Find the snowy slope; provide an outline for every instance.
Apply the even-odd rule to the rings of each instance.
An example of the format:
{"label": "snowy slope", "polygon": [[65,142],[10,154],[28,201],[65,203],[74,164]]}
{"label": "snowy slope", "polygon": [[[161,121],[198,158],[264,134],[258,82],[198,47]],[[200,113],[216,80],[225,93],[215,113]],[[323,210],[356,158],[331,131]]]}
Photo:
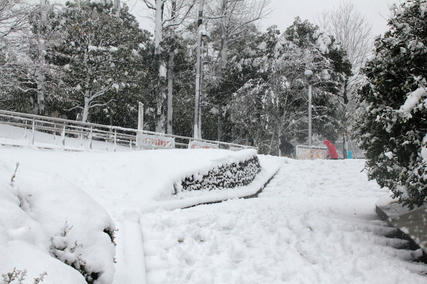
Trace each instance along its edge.
{"label": "snowy slope", "polygon": [[427,265],[408,262],[412,257],[410,251],[394,249],[391,245],[399,245],[402,241],[383,237],[391,229],[378,220],[374,211],[376,201],[389,193],[380,189],[376,183],[367,181],[365,173],[361,173],[364,161],[356,160],[334,161],[301,161],[287,160],[278,175],[258,199],[228,201],[220,204],[200,206],[190,209],[149,213],[142,216],[142,226],[148,283],[321,283],[426,283],[426,277],[419,274],[427,272]]}
{"label": "snowy slope", "polygon": [[152,206],[153,202],[171,199],[173,190],[173,183],[190,174],[206,171],[217,165],[232,161],[237,161],[256,154],[253,150],[246,150],[235,152],[224,150],[211,150],[201,149],[189,150],[185,149],[112,152],[73,152],[32,150],[27,148],[0,147],[1,162],[10,166],[20,162],[19,172],[20,176],[24,176],[29,172],[37,172],[49,175],[51,179],[62,179],[82,189],[94,198],[113,215],[119,210],[128,209],[134,209],[138,210]]}
{"label": "snowy slope", "polygon": [[[0,147],[0,252],[12,256],[0,259],[0,274],[11,272],[15,267],[20,270],[28,269],[28,282],[47,271],[46,283],[80,283],[84,280],[80,275],[51,256],[53,254],[57,255],[64,261],[79,267],[79,261],[84,260],[87,268],[93,271],[109,271],[96,283],[111,283],[114,276],[114,283],[144,283],[145,278],[143,242],[140,213],[165,208],[172,209],[208,201],[234,197],[255,192],[278,167],[281,160],[261,157],[262,171],[250,186],[239,188],[230,192],[213,192],[179,196],[172,196],[173,184],[189,174],[203,174],[213,167],[226,163],[242,161],[256,154],[253,150],[234,152],[223,150],[165,150],[143,151],[101,152],[68,152],[15,147]],[[112,231],[115,227],[119,229],[115,233],[117,246],[115,255],[109,235],[103,232],[106,228]],[[17,163],[20,163],[16,174],[15,183],[11,186],[10,181]],[[112,268],[114,255],[117,261],[116,269]],[[36,258],[42,260],[36,265],[32,264]],[[135,273],[127,273],[131,267]],[[62,251],[63,243],[68,246]],[[22,260],[27,255],[27,261]]]}

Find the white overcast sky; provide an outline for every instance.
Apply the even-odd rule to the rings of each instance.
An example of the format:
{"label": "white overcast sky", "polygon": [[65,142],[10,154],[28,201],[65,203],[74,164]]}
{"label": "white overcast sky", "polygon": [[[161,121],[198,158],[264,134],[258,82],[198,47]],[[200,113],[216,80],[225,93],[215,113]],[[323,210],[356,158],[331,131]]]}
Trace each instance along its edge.
{"label": "white overcast sky", "polygon": [[[263,20],[262,25],[263,26],[277,25],[280,30],[283,30],[292,23],[295,17],[299,16],[303,19],[307,19],[311,22],[315,22],[317,17],[324,11],[333,9],[338,6],[343,0],[271,0],[271,13],[268,18]],[[391,14],[389,9],[393,4],[401,2],[398,0],[351,0],[358,12],[366,17],[368,21],[372,26],[373,35],[377,35],[386,32],[386,22]]]}
{"label": "white overcast sky", "polygon": [[[343,0],[270,0],[270,8],[271,12],[266,18],[261,20],[258,24],[263,29],[275,24],[282,31],[292,23],[295,17],[299,16],[300,18],[309,20],[311,22],[315,23],[320,14],[325,11],[330,10],[338,6]],[[353,3],[355,7],[361,14],[365,16],[368,21],[372,26],[373,37],[386,32],[386,20],[391,15],[390,8],[394,3],[399,3],[404,0],[347,0]],[[153,28],[153,23],[151,11],[146,8],[142,0],[121,0],[128,4],[132,13],[137,17],[141,27],[152,32]],[[65,3],[67,0],[50,0],[53,2]],[[28,0],[31,2],[37,2],[40,0]]]}
{"label": "white overcast sky", "polygon": [[[264,29],[269,26],[273,25],[277,25],[279,29],[283,31],[287,27],[293,22],[294,18],[298,16],[303,19],[307,19],[311,22],[315,23],[320,14],[325,11],[330,10],[338,6],[344,0],[270,0],[270,8],[271,12],[268,17],[260,21],[259,26]],[[386,20],[391,15],[390,8],[393,4],[402,2],[400,0],[348,0],[353,3],[355,7],[361,14],[365,16],[368,21],[372,26],[372,31],[374,36],[384,33],[386,30]],[[145,8],[141,0],[122,0],[128,3],[132,11],[141,23],[141,27],[151,31],[154,26],[150,17],[150,12]]]}

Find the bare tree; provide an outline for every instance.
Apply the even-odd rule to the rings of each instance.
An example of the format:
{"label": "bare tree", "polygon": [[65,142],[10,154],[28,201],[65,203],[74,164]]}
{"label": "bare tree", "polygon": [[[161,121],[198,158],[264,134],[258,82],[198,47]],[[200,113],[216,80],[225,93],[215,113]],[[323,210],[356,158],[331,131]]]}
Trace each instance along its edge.
{"label": "bare tree", "polygon": [[[156,131],[161,132],[165,132],[165,111],[164,102],[167,97],[167,129],[168,133],[172,134],[172,123],[173,107],[172,103],[173,99],[173,71],[175,47],[173,40],[174,35],[177,31],[177,29],[188,17],[197,0],[142,0],[148,8],[154,11],[154,19],[155,23],[154,28],[155,59],[155,63],[158,68],[159,79],[157,84],[156,115]],[[168,63],[167,64],[162,56],[162,43],[164,40],[165,36],[172,38],[172,42],[170,46]],[[164,85],[167,81],[167,86]]]}
{"label": "bare tree", "polygon": [[28,22],[26,21],[29,11],[23,0],[0,0],[0,40],[4,40],[8,36],[25,28]]}
{"label": "bare tree", "polygon": [[219,24],[221,37],[219,55],[220,67],[224,68],[228,58],[228,53],[229,45],[237,38],[239,34],[251,24],[267,16],[269,12],[268,6],[270,1],[268,0],[219,0],[210,2],[209,10],[205,18],[214,20]]}
{"label": "bare tree", "polygon": [[343,156],[347,157],[347,129],[349,126],[349,115],[354,109],[355,104],[353,99],[353,95],[365,78],[360,73],[360,69],[365,62],[373,46],[373,39],[371,35],[371,26],[365,17],[359,13],[350,1],[347,0],[342,2],[339,6],[332,10],[322,13],[318,21],[320,28],[327,33],[333,35],[346,52],[349,60],[352,65],[352,76],[345,77],[345,83],[343,89],[343,102],[345,107],[343,137]]}
{"label": "bare tree", "polygon": [[333,35],[342,46],[344,50],[346,50],[348,58],[353,66],[354,71],[358,71],[365,61],[373,45],[373,40],[371,30],[371,26],[365,17],[357,11],[353,4],[350,1],[346,0],[333,10],[327,11],[322,14],[319,21],[319,25],[321,29],[329,34]]}

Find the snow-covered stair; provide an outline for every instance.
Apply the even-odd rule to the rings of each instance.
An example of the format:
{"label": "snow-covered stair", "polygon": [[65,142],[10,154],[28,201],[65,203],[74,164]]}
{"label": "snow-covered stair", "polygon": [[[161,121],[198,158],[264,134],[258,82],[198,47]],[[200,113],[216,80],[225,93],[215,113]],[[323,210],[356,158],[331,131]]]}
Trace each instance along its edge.
{"label": "snow-covered stair", "polygon": [[146,259],[148,270],[147,275],[148,283],[236,283],[424,283],[427,265],[413,262],[414,252],[400,247],[405,244],[400,240],[385,237],[391,230],[386,223],[378,220],[374,212],[376,199],[388,193],[380,190],[376,182],[369,182],[364,174],[359,171],[363,168],[363,161],[287,161],[278,174],[257,199],[233,200],[217,204],[204,205],[182,210],[149,212],[143,215],[143,233],[147,238],[145,246],[150,253]]}

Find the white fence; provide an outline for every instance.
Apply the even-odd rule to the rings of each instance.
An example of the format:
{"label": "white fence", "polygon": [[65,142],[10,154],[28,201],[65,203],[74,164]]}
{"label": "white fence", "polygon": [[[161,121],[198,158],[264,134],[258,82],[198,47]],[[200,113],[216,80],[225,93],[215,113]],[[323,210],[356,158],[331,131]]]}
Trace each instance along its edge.
{"label": "white fence", "polygon": [[[77,149],[88,148],[86,149],[100,148],[113,150],[126,148],[131,149],[186,148],[190,148],[198,142],[202,145],[210,145],[214,148],[235,150],[242,149],[257,149],[254,147],[224,142],[199,139],[194,139],[189,137],[159,133],[148,131],[139,131],[135,129],[91,123],[86,123],[70,120],[37,115],[0,110],[0,126],[5,125],[19,128],[22,140],[31,145],[48,148],[55,148],[59,147],[71,149]],[[4,130],[0,130],[0,135],[4,145],[8,137]],[[13,140],[9,138],[9,143]]]}

